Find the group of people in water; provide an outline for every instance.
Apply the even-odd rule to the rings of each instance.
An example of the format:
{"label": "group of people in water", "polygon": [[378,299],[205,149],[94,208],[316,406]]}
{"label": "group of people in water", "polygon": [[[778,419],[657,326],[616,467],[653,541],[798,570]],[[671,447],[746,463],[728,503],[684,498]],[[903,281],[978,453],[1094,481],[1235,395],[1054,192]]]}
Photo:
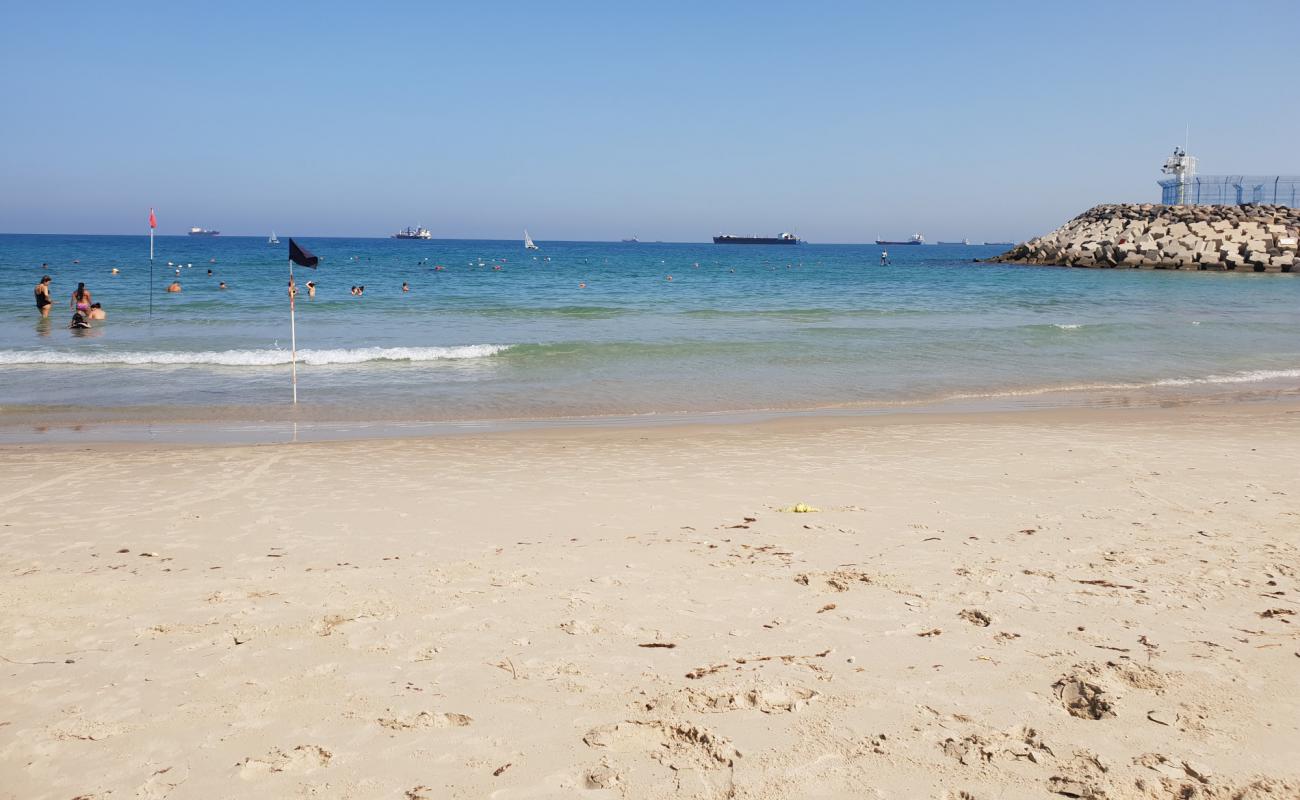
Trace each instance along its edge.
{"label": "group of people in water", "polygon": [[[100,303],[95,301],[83,282],[78,284],[69,301],[69,308],[73,313],[69,328],[89,328],[91,320],[106,320],[107,314]],[[43,318],[48,318],[53,302],[50,292],[51,279],[50,275],[44,275],[34,289],[36,307]]]}
{"label": "group of people in water", "polygon": [[[69,308],[72,312],[72,318],[69,324],[70,328],[89,328],[92,321],[107,319],[107,314],[100,303],[94,301],[84,282],[79,282],[69,301]],[[51,275],[44,275],[34,288],[34,296],[36,307],[42,318],[48,318],[54,303],[50,291],[52,280]],[[175,280],[165,288],[168,293],[180,293],[182,289],[179,280]],[[317,284],[309,280],[304,285],[310,298],[315,298]],[[351,287],[351,294],[355,296],[363,296],[365,288],[362,284]],[[298,292],[297,286],[291,282],[289,286],[290,294],[296,296]],[[405,293],[410,292],[410,285],[404,281],[400,290]],[[222,280],[218,287],[223,290],[229,288]],[[118,270],[114,267],[113,274],[118,274]],[[208,270],[208,274],[213,275],[212,270]]]}

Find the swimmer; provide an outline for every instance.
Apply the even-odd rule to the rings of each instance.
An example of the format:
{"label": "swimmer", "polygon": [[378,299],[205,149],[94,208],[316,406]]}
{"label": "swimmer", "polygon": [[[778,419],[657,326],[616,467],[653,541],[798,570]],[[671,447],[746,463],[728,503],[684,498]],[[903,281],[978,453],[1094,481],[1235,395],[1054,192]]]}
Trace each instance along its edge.
{"label": "swimmer", "polygon": [[314,298],[316,291],[316,285],[314,281],[309,280],[305,284],[307,288],[309,298]]}
{"label": "swimmer", "polygon": [[171,293],[180,293],[182,289],[180,282],[175,280],[166,288],[166,292]]}
{"label": "swimmer", "polygon": [[118,275],[121,271],[117,268],[115,267],[111,269],[111,274],[114,275]]}
{"label": "swimmer", "polygon": [[218,288],[221,290],[225,290],[229,288],[228,287],[227,284],[223,281],[221,281]]}
{"label": "swimmer", "polygon": [[401,289],[402,289],[402,292],[406,293],[410,291],[410,288],[407,282],[403,282]]}
{"label": "swimmer", "polygon": [[105,320],[107,317],[106,311],[104,311],[101,304],[96,302],[91,305],[88,317],[91,320]]}
{"label": "swimmer", "polygon": [[364,292],[364,285],[359,285],[357,288],[357,294],[358,296],[362,296]]}
{"label": "swimmer", "polygon": [[213,274],[214,274],[212,269],[208,269],[207,271],[207,275],[209,276],[213,276]]}
{"label": "swimmer", "polygon": [[47,318],[52,302],[49,291],[49,287],[52,279],[49,275],[44,275],[34,288],[35,301],[38,311],[43,318]]}

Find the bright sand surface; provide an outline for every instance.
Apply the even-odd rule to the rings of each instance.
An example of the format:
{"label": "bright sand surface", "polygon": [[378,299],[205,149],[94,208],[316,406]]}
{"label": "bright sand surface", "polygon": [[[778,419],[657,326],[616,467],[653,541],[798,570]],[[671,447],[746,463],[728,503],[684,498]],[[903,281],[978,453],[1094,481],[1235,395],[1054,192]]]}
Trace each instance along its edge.
{"label": "bright sand surface", "polygon": [[546,431],[442,438],[262,446],[6,447],[0,455],[0,798],[473,798],[600,797],[1294,798],[1300,795],[1300,410],[1270,406],[802,420],[724,427]]}

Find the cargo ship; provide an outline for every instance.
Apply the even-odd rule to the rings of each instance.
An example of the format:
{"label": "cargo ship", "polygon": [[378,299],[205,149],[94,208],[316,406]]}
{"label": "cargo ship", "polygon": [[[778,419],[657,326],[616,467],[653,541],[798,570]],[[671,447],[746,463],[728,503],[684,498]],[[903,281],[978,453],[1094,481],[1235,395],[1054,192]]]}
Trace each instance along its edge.
{"label": "cargo ship", "polygon": [[905,241],[892,241],[879,239],[875,240],[875,244],[880,245],[892,245],[896,246],[905,245],[920,245],[924,244],[924,238],[922,234],[917,233]]}
{"label": "cargo ship", "polygon": [[777,237],[736,236],[729,234],[723,234],[713,237],[713,243],[718,244],[751,244],[774,245],[789,245],[798,244],[802,241],[795,235],[790,233],[782,233]]}
{"label": "cargo ship", "polygon": [[408,227],[396,233],[391,237],[397,239],[420,239],[427,240],[432,239],[432,235],[429,229],[420,226],[415,228]]}
{"label": "cargo ship", "polygon": [[971,244],[968,239],[964,239],[959,242],[951,242],[939,241],[935,244],[942,245],[968,246]]}
{"label": "cargo ship", "polygon": [[217,236],[221,233],[216,230],[205,229],[200,227],[193,227],[189,230],[188,235],[193,236]]}

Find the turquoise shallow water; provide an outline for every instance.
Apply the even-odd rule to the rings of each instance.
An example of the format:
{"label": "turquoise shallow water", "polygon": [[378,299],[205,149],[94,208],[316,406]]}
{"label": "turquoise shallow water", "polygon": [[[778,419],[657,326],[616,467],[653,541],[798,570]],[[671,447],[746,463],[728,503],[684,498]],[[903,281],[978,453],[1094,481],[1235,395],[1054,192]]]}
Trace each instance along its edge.
{"label": "turquoise shallow water", "polygon": [[[970,263],[998,248],[945,246],[891,247],[892,266],[879,266],[880,247],[839,245],[745,246],[544,242],[531,254],[515,241],[414,241],[314,238],[302,242],[323,258],[319,269],[296,272],[319,283],[316,299],[300,298],[297,308],[300,414],[324,419],[453,420],[887,406],[952,398],[1032,398],[1074,393],[1125,398],[1297,387],[1300,378],[1300,276],[1031,268]],[[290,390],[286,250],[257,238],[158,237],[150,315],[147,237],[2,235],[0,244],[0,414],[261,419],[283,414]],[[67,329],[67,298],[82,280],[111,317],[84,335]],[[39,323],[31,290],[43,272],[51,274],[56,305],[49,324]],[[163,293],[179,267],[183,293]],[[354,283],[367,287],[360,299],[348,293]]]}

